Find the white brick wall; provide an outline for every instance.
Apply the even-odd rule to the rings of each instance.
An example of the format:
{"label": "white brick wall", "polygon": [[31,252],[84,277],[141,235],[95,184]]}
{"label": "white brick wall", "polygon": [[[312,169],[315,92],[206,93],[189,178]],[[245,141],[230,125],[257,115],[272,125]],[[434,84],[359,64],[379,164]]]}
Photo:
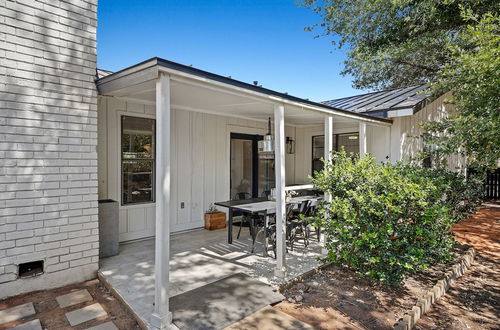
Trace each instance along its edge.
{"label": "white brick wall", "polygon": [[[63,285],[93,277],[97,269],[98,255],[97,177],[97,94],[94,82],[96,67],[96,20],[97,0],[0,0],[0,252],[0,298],[27,291]],[[44,275],[29,279],[17,279],[18,263],[44,259]]]}

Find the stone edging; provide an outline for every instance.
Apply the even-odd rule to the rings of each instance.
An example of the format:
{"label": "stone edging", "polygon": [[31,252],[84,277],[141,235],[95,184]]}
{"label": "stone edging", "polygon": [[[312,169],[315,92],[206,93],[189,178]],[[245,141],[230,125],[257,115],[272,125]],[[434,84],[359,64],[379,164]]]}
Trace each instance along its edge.
{"label": "stone edging", "polygon": [[139,316],[132,308],[122,296],[108,283],[106,279],[102,274],[100,270],[97,273],[98,278],[105,288],[109,290],[112,296],[114,296],[127,310],[134,318],[137,322],[139,326],[142,330],[147,330],[149,329],[145,322]]}
{"label": "stone edging", "polygon": [[460,259],[460,261],[454,265],[450,271],[446,272],[444,278],[438,281],[436,285],[432,288],[421,298],[420,298],[412,309],[406,312],[401,321],[396,324],[394,328],[396,330],[409,330],[413,328],[418,320],[428,311],[435,302],[449,290],[453,281],[463,275],[465,272],[471,265],[476,253],[474,248],[470,247],[467,251]]}

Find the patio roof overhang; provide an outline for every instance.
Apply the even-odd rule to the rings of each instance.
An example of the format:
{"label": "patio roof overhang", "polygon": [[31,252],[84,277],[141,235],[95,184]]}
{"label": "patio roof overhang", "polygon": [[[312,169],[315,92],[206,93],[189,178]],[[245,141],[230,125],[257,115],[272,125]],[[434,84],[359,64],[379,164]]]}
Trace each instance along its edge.
{"label": "patio roof overhang", "polygon": [[335,123],[350,123],[362,122],[373,125],[390,126],[393,120],[382,118],[376,118],[368,115],[355,113],[297,97],[208,72],[184,65],[159,58],[153,58],[148,60],[98,79],[96,83],[100,95],[111,96],[135,102],[147,104],[155,104],[156,92],[156,80],[161,72],[169,75],[171,83],[171,106],[175,109],[210,113],[247,119],[265,121],[273,113],[274,105],[283,104],[285,108],[286,125],[294,125],[298,126],[323,124],[325,116],[333,116]]}

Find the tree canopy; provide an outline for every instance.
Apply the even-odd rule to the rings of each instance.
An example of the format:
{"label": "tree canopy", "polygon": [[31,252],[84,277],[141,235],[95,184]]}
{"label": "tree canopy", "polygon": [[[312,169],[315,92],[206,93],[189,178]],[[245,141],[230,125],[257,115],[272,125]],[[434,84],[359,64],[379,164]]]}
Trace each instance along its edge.
{"label": "tree canopy", "polygon": [[319,27],[324,35],[333,35],[340,36],[340,41],[336,44],[341,47],[346,46],[349,50],[343,73],[354,77],[353,85],[358,88],[377,89],[405,86],[436,80],[445,64],[449,62],[453,55],[453,49],[460,41],[459,35],[471,23],[461,15],[461,7],[468,8],[479,16],[500,9],[497,0],[390,0],[386,1],[372,0],[356,0],[352,1],[336,0],[302,0],[302,4],[322,16],[323,22]]}
{"label": "tree canopy", "polygon": [[427,133],[435,137],[434,144],[444,149],[442,154],[449,154],[458,150],[468,157],[470,166],[479,167],[495,167],[500,157],[500,17],[492,14],[486,14],[481,17],[476,16],[469,11],[465,11],[463,16],[472,22],[460,37],[461,43],[468,46],[456,46],[453,51],[454,56],[452,60],[444,66],[441,77],[432,86],[434,94],[441,94],[447,91],[452,91],[453,98],[448,101],[455,103],[458,112],[439,122],[422,123]]}
{"label": "tree canopy", "polygon": [[341,37],[336,46],[347,48],[349,54],[342,74],[352,75],[354,88],[381,89],[429,83],[434,94],[452,91],[453,99],[448,101],[456,103],[457,113],[442,122],[425,126],[429,134],[441,136],[433,141],[444,153],[463,152],[474,166],[493,166],[500,157],[500,94],[499,90],[500,82],[500,30],[499,25],[500,2],[496,0],[375,0],[301,0],[302,4],[322,16],[324,22],[315,28],[321,29],[323,35],[333,35]]}

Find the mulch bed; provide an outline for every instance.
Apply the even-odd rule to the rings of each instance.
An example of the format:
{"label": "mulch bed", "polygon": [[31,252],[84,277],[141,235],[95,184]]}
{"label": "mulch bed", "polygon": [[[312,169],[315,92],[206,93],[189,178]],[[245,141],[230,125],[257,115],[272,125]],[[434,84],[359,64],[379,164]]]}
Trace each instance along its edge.
{"label": "mulch bed", "polygon": [[[472,267],[462,278],[458,279],[451,290],[437,303],[443,307],[435,307],[417,324],[417,328],[428,329],[494,329],[493,323],[500,318],[499,300],[500,286],[500,273],[497,265],[500,255],[500,226],[500,208],[482,208],[473,217],[452,227],[456,238],[459,242],[454,252],[454,260],[447,264],[435,265],[427,270],[407,278],[402,286],[396,287],[373,283],[366,279],[360,278],[358,274],[343,267],[331,266],[304,281],[293,286],[283,293],[289,299],[282,302],[274,307],[318,329],[391,329],[407,310],[412,308],[420,297],[436,284],[471,244],[478,252],[478,256]],[[449,313],[449,305],[444,304],[448,301],[455,301],[455,310]],[[452,315],[451,319],[445,316]]]}
{"label": "mulch bed", "polygon": [[[97,279],[75,284],[60,288],[49,290],[37,291],[8,298],[4,300],[0,301],[0,310],[12,307],[29,302],[33,302],[37,314],[21,320],[0,325],[0,329],[5,329],[36,318],[40,320],[43,329],[85,329],[102,323],[108,321],[112,321],[120,329],[140,329],[135,320],[121,304],[118,300],[114,298],[104,286]],[[85,306],[90,305],[97,302],[99,303],[109,315],[88,321],[71,328],[65,316],[65,313]],[[61,295],[86,288],[94,300],[64,308],[60,308],[55,298]]]}
{"label": "mulch bed", "polygon": [[436,265],[405,280],[403,286],[395,287],[373,282],[367,279],[362,278],[355,272],[343,267],[331,266],[300,283],[293,286],[283,293],[289,299],[275,306],[277,308],[318,329],[339,329],[343,328],[366,329],[391,329],[404,314],[409,309],[416,303],[418,298],[434,285],[454,263],[467,250],[467,246],[458,245],[455,250],[453,261],[449,263]]}

